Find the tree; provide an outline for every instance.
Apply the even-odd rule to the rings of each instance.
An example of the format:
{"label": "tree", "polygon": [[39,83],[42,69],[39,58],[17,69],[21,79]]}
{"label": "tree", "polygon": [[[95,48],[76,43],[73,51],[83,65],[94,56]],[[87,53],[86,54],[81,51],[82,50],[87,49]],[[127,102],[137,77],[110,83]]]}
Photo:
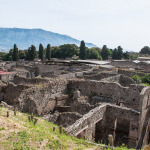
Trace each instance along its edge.
{"label": "tree", "polygon": [[102,60],[100,53],[101,50],[100,49],[96,47],[91,47],[93,48],[87,49],[86,53],[87,51],[86,58],[89,59],[97,59]]}
{"label": "tree", "polygon": [[81,59],[85,59],[86,57],[86,49],[85,42],[83,41],[81,41],[80,47],[79,58]]}
{"label": "tree", "polygon": [[145,77],[142,77],[142,82],[148,84],[150,84],[150,74],[146,74],[146,75],[143,76]]}
{"label": "tree", "polygon": [[106,45],[104,45],[102,49],[101,54],[103,60],[108,60],[108,58],[111,54],[111,51],[108,49]]}
{"label": "tree", "polygon": [[33,45],[31,45],[30,54],[30,60],[34,60],[36,57],[36,53],[37,55],[36,51],[36,47]]}
{"label": "tree", "polygon": [[140,53],[142,54],[146,54],[150,55],[150,48],[148,46],[144,46],[141,50]]}
{"label": "tree", "polygon": [[58,47],[52,47],[52,56],[55,58],[63,58],[64,59],[68,57],[70,58],[74,56],[79,54],[79,49],[77,45],[73,44],[65,44],[63,45],[62,45]]}
{"label": "tree", "polygon": [[18,55],[20,60],[21,59],[26,59],[26,55],[24,50],[19,50]]}
{"label": "tree", "polygon": [[13,55],[12,59],[13,57],[13,61],[17,61],[18,59],[18,49],[16,44],[14,44]]}
{"label": "tree", "polygon": [[123,50],[121,46],[118,46],[117,50],[116,47],[112,52],[112,59],[116,59],[121,60],[121,59],[123,56]]}
{"label": "tree", "polygon": [[123,56],[123,50],[121,46],[118,46],[118,58],[120,61]]}
{"label": "tree", "polygon": [[46,54],[46,59],[50,60],[51,58],[51,48],[50,44],[47,45]]}
{"label": "tree", "polygon": [[44,51],[44,48],[42,44],[40,44],[39,47],[39,57],[42,61],[43,59],[44,54],[43,56]]}
{"label": "tree", "polygon": [[31,45],[31,48],[30,46],[26,52],[25,51],[27,60],[34,60],[35,59],[37,54],[36,49],[37,48],[33,45]]}
{"label": "tree", "polygon": [[128,52],[124,52],[123,55],[124,60],[125,59],[129,59],[129,55]]}
{"label": "tree", "polygon": [[112,53],[112,59],[118,59],[118,50],[115,48]]}

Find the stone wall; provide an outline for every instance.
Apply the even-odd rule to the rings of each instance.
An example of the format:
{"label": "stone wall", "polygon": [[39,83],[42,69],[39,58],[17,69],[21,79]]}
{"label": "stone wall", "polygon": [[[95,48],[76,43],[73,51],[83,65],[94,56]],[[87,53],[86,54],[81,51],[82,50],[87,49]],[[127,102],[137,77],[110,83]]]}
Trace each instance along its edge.
{"label": "stone wall", "polygon": [[113,60],[110,64],[117,67],[124,68],[136,68],[136,63],[132,61],[124,60]]}
{"label": "stone wall", "polygon": [[133,80],[130,78],[123,75],[117,75],[112,77],[106,78],[100,81],[102,81],[111,83],[114,82],[121,84],[120,85],[124,87],[128,87],[132,85],[133,84],[135,84],[134,80]]}
{"label": "stone wall", "polygon": [[138,75],[142,77],[143,76],[146,74],[143,72],[134,71],[130,70],[120,69],[118,69],[118,74],[122,74],[128,77],[133,77],[134,75]]}
{"label": "stone wall", "polygon": [[60,113],[57,119],[54,123],[56,123],[58,125],[63,125],[61,126],[66,127],[72,125],[74,122],[82,117],[83,116],[76,112],[62,112],[64,113]]}
{"label": "stone wall", "polygon": [[9,83],[8,85],[1,88],[0,93],[1,96],[0,97],[1,97],[0,101],[4,101],[10,105],[17,105],[19,104],[18,99],[18,98],[24,90],[28,89],[28,87],[24,85],[14,85],[13,83]]}
{"label": "stone wall", "polygon": [[102,79],[114,76],[116,76],[116,74],[107,72],[101,72],[103,73],[92,74],[84,73],[84,78],[90,80],[102,80]]}
{"label": "stone wall", "polygon": [[[70,135],[74,135],[76,136],[81,132],[86,129],[90,130],[90,128],[92,128],[94,124],[101,120],[102,119],[104,114],[106,113],[104,113],[106,110],[106,104],[104,104],[100,106],[93,109],[88,113],[84,115],[81,119],[77,120],[73,125],[69,126],[66,130]],[[92,133],[87,136],[88,140],[91,140]]]}
{"label": "stone wall", "polygon": [[150,89],[149,87],[145,87],[141,92],[140,95],[142,100],[141,103],[142,109],[141,107],[142,111],[141,109],[142,112],[140,116],[140,121],[138,135],[138,148],[140,148],[145,145],[149,143],[148,142],[146,138],[147,134],[149,134],[147,130],[147,129],[150,125],[149,121],[150,115]]}
{"label": "stone wall", "polygon": [[59,78],[55,78],[57,79],[53,79],[49,80],[47,84],[43,85],[36,86],[28,89],[21,93],[21,94],[18,99],[20,108],[23,112],[27,112],[37,114],[40,116],[40,115],[47,114],[54,111],[56,106],[58,105],[56,104],[61,102],[59,101],[65,101],[63,102],[64,104],[67,99],[67,97],[62,93],[66,93],[65,92],[67,85],[67,80],[65,79]]}
{"label": "stone wall", "polygon": [[[112,134],[112,136],[115,128],[116,132],[116,142],[113,144],[117,145],[115,146],[120,145],[121,147],[122,143],[123,143],[127,145],[131,148],[136,148],[136,144],[138,135],[138,131],[139,123],[138,125],[139,119],[139,117],[140,113],[132,109],[124,108],[124,107],[122,108],[117,106],[107,105],[106,112],[106,125],[105,123],[106,129],[106,135]],[[117,118],[116,130],[115,127],[115,122]],[[128,131],[125,130],[128,128]],[[108,141],[105,142],[108,143]],[[127,132],[129,133],[126,133]]]}
{"label": "stone wall", "polygon": [[15,77],[13,81],[14,84],[19,85],[32,85],[30,86],[41,84],[41,85],[46,83],[50,81],[48,79],[40,78],[29,79],[21,77]]}
{"label": "stone wall", "polygon": [[142,87],[139,85],[133,85],[129,87],[123,87],[120,85],[116,83],[110,83],[97,81],[93,81],[75,80],[70,80],[68,84],[68,93],[70,94],[74,92],[75,90],[79,90],[81,93],[81,95],[86,96],[92,97],[95,96],[100,96],[104,97],[109,98],[113,101],[109,102],[114,104],[118,102],[122,102],[124,105],[124,106],[135,109],[136,110],[141,110],[140,102],[140,93],[143,87],[142,85]]}
{"label": "stone wall", "polygon": [[[121,107],[108,104],[103,104],[100,106],[95,108],[88,113],[84,115],[81,119],[77,120],[73,125],[69,126],[66,130],[70,135],[73,135],[78,137],[82,136],[82,138],[92,141],[95,136],[95,132],[97,134],[96,124],[102,121],[104,122],[101,125],[100,132],[104,134],[100,136],[104,138],[100,139],[105,141],[103,142],[106,144],[108,144],[108,135],[111,134],[113,135],[115,122],[116,119],[116,117],[119,123],[121,117],[122,118],[125,120],[123,121],[128,120],[129,122],[128,127],[125,128],[129,128],[129,133],[127,138],[128,138],[127,143],[129,147],[136,147],[136,142],[138,129],[138,125],[137,123],[139,120],[139,112],[135,111],[131,109],[125,108],[121,108]],[[122,122],[122,124],[125,124],[125,122]],[[106,132],[102,132],[103,129]],[[134,129],[133,127],[134,124]],[[118,128],[120,127],[119,125]],[[136,131],[135,129],[136,127]]]}

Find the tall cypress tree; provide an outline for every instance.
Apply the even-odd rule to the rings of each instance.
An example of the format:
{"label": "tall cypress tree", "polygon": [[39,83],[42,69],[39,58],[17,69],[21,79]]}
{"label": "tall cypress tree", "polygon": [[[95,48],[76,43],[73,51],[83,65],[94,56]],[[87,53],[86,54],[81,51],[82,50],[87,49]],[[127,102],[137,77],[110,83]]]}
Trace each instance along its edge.
{"label": "tall cypress tree", "polygon": [[118,46],[118,58],[120,61],[123,56],[123,50],[121,46]]}
{"label": "tall cypress tree", "polygon": [[34,60],[36,57],[36,47],[33,45],[31,45],[30,54],[30,60]]}
{"label": "tall cypress tree", "polygon": [[86,57],[86,48],[85,43],[82,39],[80,46],[79,58],[81,59],[85,59]]}
{"label": "tall cypress tree", "polygon": [[39,47],[39,57],[42,61],[43,60],[44,52],[44,48],[42,44],[40,44]]}
{"label": "tall cypress tree", "polygon": [[18,49],[16,44],[14,44],[13,55],[13,61],[17,61],[18,59]]}
{"label": "tall cypress tree", "polygon": [[51,58],[51,48],[50,44],[47,45],[46,54],[46,59],[50,60]]}

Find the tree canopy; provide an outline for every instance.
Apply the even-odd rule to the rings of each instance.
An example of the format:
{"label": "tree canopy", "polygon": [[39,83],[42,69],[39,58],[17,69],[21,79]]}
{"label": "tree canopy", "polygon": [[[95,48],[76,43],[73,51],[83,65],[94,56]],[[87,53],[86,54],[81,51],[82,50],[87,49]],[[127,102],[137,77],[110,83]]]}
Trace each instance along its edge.
{"label": "tree canopy", "polygon": [[86,58],[89,59],[97,59],[102,60],[102,58],[100,54],[100,50],[101,51],[99,48],[93,47],[94,48],[87,49],[87,51]]}
{"label": "tree canopy", "polygon": [[141,50],[140,53],[142,54],[146,54],[150,55],[150,48],[148,46],[144,46]]}
{"label": "tree canopy", "polygon": [[112,52],[112,59],[116,59],[121,60],[121,59],[123,56],[123,50],[121,46],[118,46],[118,48],[115,48]]}
{"label": "tree canopy", "polygon": [[53,51],[52,49],[53,57],[58,58],[63,58],[64,59],[68,57],[70,58],[74,56],[74,55],[78,55],[79,54],[79,50],[78,46],[77,46],[74,44],[65,44],[58,47],[55,47]]}

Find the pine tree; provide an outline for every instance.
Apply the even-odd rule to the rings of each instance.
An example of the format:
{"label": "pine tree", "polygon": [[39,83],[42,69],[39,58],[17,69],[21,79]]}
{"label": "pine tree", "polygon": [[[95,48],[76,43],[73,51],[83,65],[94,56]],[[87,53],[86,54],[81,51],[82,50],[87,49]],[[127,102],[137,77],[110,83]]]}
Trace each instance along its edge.
{"label": "pine tree", "polygon": [[42,44],[40,44],[39,47],[39,57],[42,61],[43,60],[44,52],[44,48]]}
{"label": "pine tree", "polygon": [[14,44],[13,55],[13,61],[17,61],[18,59],[18,49],[16,44]]}
{"label": "pine tree", "polygon": [[51,58],[51,48],[50,44],[47,45],[46,54],[46,59],[50,60]]}
{"label": "pine tree", "polygon": [[86,57],[86,49],[85,42],[83,41],[81,41],[80,47],[79,58],[81,59],[85,59]]}

